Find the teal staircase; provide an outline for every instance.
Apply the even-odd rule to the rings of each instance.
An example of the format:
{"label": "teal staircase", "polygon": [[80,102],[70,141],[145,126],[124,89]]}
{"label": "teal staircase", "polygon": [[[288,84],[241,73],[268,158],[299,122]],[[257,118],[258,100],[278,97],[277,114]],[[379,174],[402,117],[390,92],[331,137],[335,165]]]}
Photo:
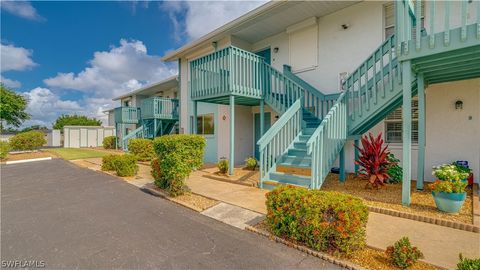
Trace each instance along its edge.
{"label": "teal staircase", "polygon": [[[348,138],[357,138],[369,130],[404,103],[409,104],[412,96],[416,95],[420,87],[430,84],[480,77],[480,1],[475,1],[477,16],[477,22],[467,26],[467,7],[471,2],[462,0],[460,9],[461,26],[451,29],[449,24],[450,2],[443,2],[445,13],[445,25],[443,31],[438,33],[433,29],[435,13],[435,2],[430,3],[430,34],[421,34],[420,24],[421,2],[396,1],[396,33],[385,41],[344,81],[342,93],[328,100],[332,103],[325,103],[327,98],[307,83],[294,76],[287,67],[281,75],[279,71],[270,71],[267,66],[266,77],[269,83],[264,90],[265,102],[281,115],[277,122],[268,130],[258,142],[260,150],[260,187],[271,189],[279,184],[289,184],[316,189],[320,188],[337,158],[344,159],[342,152]],[[405,111],[410,111],[408,104]],[[408,93],[407,99],[403,93]]]}
{"label": "teal staircase", "polygon": [[178,120],[178,100],[174,99],[159,97],[151,97],[142,101],[142,105],[140,109],[140,113],[141,117],[139,121],[140,124],[138,128],[123,136],[122,143],[122,148],[124,151],[128,151],[128,141],[133,138],[142,138],[153,139],[156,137],[172,133]]}

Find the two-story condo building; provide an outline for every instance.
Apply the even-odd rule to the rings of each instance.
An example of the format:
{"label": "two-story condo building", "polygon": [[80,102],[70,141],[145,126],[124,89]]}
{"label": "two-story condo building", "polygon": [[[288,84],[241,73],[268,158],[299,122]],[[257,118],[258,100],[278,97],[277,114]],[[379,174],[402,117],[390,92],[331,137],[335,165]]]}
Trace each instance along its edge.
{"label": "two-story condo building", "polygon": [[121,105],[113,110],[109,111],[109,123],[114,122],[116,129],[119,146],[126,150],[128,147],[128,140],[131,138],[152,138],[163,135],[173,133],[178,133],[179,103],[177,98],[178,94],[178,76],[173,76],[159,82],[151,84],[120,96],[114,98],[113,101],[119,101]]}
{"label": "two-story condo building", "polygon": [[163,61],[178,61],[179,69],[180,128],[181,132],[203,134],[207,141],[205,162],[215,162],[222,157],[227,157],[232,165],[242,163],[248,156],[256,156],[261,162],[261,187],[269,188],[279,183],[288,183],[314,188],[320,188],[326,175],[334,165],[340,167],[340,180],[345,179],[345,172],[355,172],[354,160],[358,153],[353,146],[363,134],[381,132],[393,153],[401,159],[404,172],[402,203],[408,205],[410,201],[410,179],[417,179],[417,189],[423,189],[423,180],[432,180],[431,166],[459,160],[467,160],[478,180],[480,160],[480,1],[280,1],[270,2],[164,56]]}

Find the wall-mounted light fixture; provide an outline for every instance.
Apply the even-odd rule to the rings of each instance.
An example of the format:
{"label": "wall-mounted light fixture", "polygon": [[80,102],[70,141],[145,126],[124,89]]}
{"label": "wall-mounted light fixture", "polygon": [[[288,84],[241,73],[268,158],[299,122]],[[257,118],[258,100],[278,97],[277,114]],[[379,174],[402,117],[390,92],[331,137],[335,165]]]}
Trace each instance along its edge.
{"label": "wall-mounted light fixture", "polygon": [[351,26],[348,24],[342,24],[341,26],[343,30],[345,30],[349,28]]}
{"label": "wall-mounted light fixture", "polygon": [[463,108],[463,101],[459,100],[458,99],[455,103],[455,110],[462,110]]}
{"label": "wall-mounted light fixture", "polygon": [[274,53],[278,53],[279,49],[278,47],[274,47],[273,51]]}
{"label": "wall-mounted light fixture", "polygon": [[224,120],[225,121],[227,117],[225,116],[227,115],[223,115],[222,120]]}
{"label": "wall-mounted light fixture", "polygon": [[212,45],[215,51],[216,50],[217,50],[218,43],[215,41],[213,43],[212,41]]}

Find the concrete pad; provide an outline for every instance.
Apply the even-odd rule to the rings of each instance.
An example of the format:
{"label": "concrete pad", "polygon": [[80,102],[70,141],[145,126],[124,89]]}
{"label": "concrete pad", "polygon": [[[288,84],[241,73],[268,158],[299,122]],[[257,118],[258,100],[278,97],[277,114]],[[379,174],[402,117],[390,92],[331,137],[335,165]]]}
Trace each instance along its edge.
{"label": "concrete pad", "polygon": [[480,258],[480,234],[427,223],[371,212],[370,211],[367,226],[367,245],[378,248],[383,249],[392,244],[404,236],[408,236],[413,245],[418,247],[424,254],[426,262],[449,269],[456,269],[459,253],[461,253],[468,258]]}
{"label": "concrete pad", "polygon": [[265,194],[269,191],[257,188],[228,183],[207,178],[203,176],[203,172],[197,171],[192,173],[186,182],[190,189],[195,193],[216,200],[221,201],[260,213],[266,214]]}
{"label": "concrete pad", "polygon": [[204,215],[241,229],[245,229],[245,225],[251,225],[263,217],[263,215],[243,208],[225,203],[220,203],[200,213]]}

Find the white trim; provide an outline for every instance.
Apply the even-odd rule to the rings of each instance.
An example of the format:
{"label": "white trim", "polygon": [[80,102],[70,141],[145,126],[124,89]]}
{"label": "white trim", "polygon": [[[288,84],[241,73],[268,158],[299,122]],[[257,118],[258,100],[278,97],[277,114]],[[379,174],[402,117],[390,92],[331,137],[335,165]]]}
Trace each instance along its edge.
{"label": "white trim", "polygon": [[42,157],[44,158],[39,158],[29,159],[13,161],[7,161],[6,163],[7,165],[14,164],[25,163],[39,161],[50,160],[53,158],[51,157]]}

